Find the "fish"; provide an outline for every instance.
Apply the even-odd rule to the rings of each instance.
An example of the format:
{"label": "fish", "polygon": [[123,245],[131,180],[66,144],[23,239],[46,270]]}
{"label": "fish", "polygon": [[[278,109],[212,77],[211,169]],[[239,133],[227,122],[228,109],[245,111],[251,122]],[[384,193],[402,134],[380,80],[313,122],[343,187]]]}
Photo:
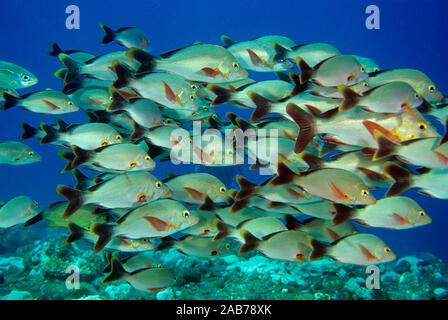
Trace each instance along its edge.
{"label": "fish", "polygon": [[[149,268],[153,267],[153,260],[147,254],[143,253],[138,253],[138,254],[130,256],[120,260],[122,266],[127,272],[131,272],[145,268]],[[103,273],[111,273],[111,261],[114,256],[106,252],[105,257],[109,264],[103,269]]]}
{"label": "fish", "polygon": [[324,256],[328,256],[334,260],[339,262],[365,266],[389,262],[397,259],[396,255],[381,239],[374,235],[370,234],[359,233],[345,237],[333,243],[329,246],[326,246],[316,240],[312,240],[313,249],[314,249],[310,257],[310,261],[318,260]]}
{"label": "fish", "polygon": [[179,252],[185,255],[204,258],[221,257],[232,255],[233,253],[231,250],[231,242],[226,239],[215,241],[211,238],[197,237],[199,236],[186,235],[176,240],[170,237],[162,238],[161,244],[154,250],[159,251],[166,250],[174,248]]}
{"label": "fish", "polygon": [[338,55],[327,58],[312,68],[306,62],[303,58],[299,56],[296,62],[301,71],[300,76],[300,83],[302,84],[311,79],[320,85],[326,87],[332,87],[342,85],[351,85],[363,81],[369,76],[364,67],[360,64],[356,58],[350,55]]}
{"label": "fish", "polygon": [[376,72],[370,73],[368,79],[365,80],[370,88],[374,88],[380,85],[387,83],[396,81],[400,81],[405,82],[412,86],[417,93],[428,101],[431,102],[440,102],[443,98],[443,96],[431,79],[424,73],[420,70],[407,68],[401,69],[393,69],[381,70]]}
{"label": "fish", "polygon": [[253,71],[261,72],[284,71],[292,68],[292,63],[288,61],[274,61],[273,58],[276,54],[276,50],[275,50],[272,42],[256,39],[252,40],[237,42],[227,47],[228,51],[234,56],[242,68]]}
{"label": "fish", "polygon": [[86,165],[92,168],[96,171],[105,172],[118,173],[140,171],[151,171],[155,169],[155,163],[153,160],[144,149],[137,145],[128,143],[124,143],[122,144],[118,144],[110,145],[93,150],[84,150],[76,146],[72,146],[72,150],[75,155],[75,157],[71,163],[71,168],[75,168],[81,165]]}
{"label": "fish", "polygon": [[95,86],[90,86],[88,87],[83,87],[76,90],[70,92],[68,95],[73,102],[80,108],[85,111],[96,110],[105,110],[111,102],[111,98],[107,88],[103,87]]}
{"label": "fish", "polygon": [[41,156],[32,149],[26,145],[20,142],[14,141],[5,141],[0,143],[0,164],[15,165],[22,165],[29,164],[41,161]]}
{"label": "fish", "polygon": [[106,278],[102,280],[102,283],[107,283],[120,280],[125,280],[133,287],[139,290],[147,292],[157,292],[163,290],[172,284],[175,279],[172,269],[168,268],[145,268],[131,272],[127,272],[120,263],[117,257],[112,257],[111,262],[111,273]]}
{"label": "fish", "polygon": [[30,220],[39,214],[42,210],[37,202],[26,196],[17,196],[7,201],[0,206],[0,228],[9,228],[21,224],[26,224]]}
{"label": "fish", "polygon": [[401,194],[411,188],[418,188],[417,192],[432,197],[442,199],[448,199],[448,193],[444,187],[444,183],[447,177],[448,171],[447,169],[430,169],[426,168],[419,170],[420,174],[417,175],[413,174],[408,170],[397,164],[391,163],[387,163],[384,167],[385,172],[391,176],[395,181],[393,185],[388,190],[386,194],[387,197],[396,196]]}
{"label": "fish", "polygon": [[[145,74],[136,78],[132,76],[131,72],[126,67],[119,63],[115,63],[111,66],[117,74],[117,79],[113,84],[113,88],[119,89],[118,93],[123,93],[122,88],[127,87],[131,88],[139,96],[153,101],[168,108],[187,110],[193,111],[199,109],[196,102],[197,98],[195,91],[191,88],[191,84],[178,75],[162,72],[157,72]],[[114,110],[116,105],[122,105],[122,100],[116,95],[114,95],[112,90],[112,101],[108,110]]]}
{"label": "fish", "polygon": [[325,199],[339,203],[350,204],[374,204],[376,201],[363,181],[358,175],[348,170],[328,168],[326,169],[319,169],[297,175],[281,162],[278,167],[279,175],[275,177],[269,182],[271,186],[275,186],[287,184],[296,184],[307,192]]}
{"label": "fish", "polygon": [[[350,222],[346,222],[335,225],[331,224],[334,220],[321,219],[317,218],[310,218],[300,222],[296,219],[290,215],[285,216],[286,223],[286,227],[290,230],[299,230],[304,232],[308,234],[318,241],[322,242],[331,243],[337,240],[350,235],[358,232],[354,225]],[[336,206],[338,204],[332,204]]]}
{"label": "fish", "polygon": [[271,216],[265,216],[249,219],[242,222],[232,229],[227,228],[221,226],[220,231],[215,238],[219,238],[218,239],[226,237],[231,238],[235,238],[239,242],[243,243],[244,241],[243,233],[248,232],[260,240],[261,240],[265,237],[275,233],[283,231],[287,231],[288,229],[285,225],[279,218]]}
{"label": "fish", "polygon": [[124,140],[122,137],[114,128],[107,124],[103,123],[98,123],[87,123],[76,125],[72,125],[68,127],[61,127],[57,129],[45,123],[41,123],[40,128],[46,133],[39,141],[40,144],[56,143],[61,143],[67,146],[72,146],[74,145],[85,150],[92,150],[109,145],[120,143]]}
{"label": "fish", "polygon": [[79,107],[65,94],[59,91],[49,89],[28,93],[21,96],[17,96],[3,91],[3,98],[5,101],[2,105],[1,109],[6,110],[16,106],[21,106],[22,109],[32,112],[43,114],[63,114],[75,112],[79,110]]}
{"label": "fish", "polygon": [[69,217],[86,204],[93,204],[105,208],[133,208],[141,205],[147,202],[153,201],[160,198],[171,196],[171,192],[164,184],[151,174],[145,171],[138,171],[134,172],[129,172],[113,176],[109,179],[102,181],[91,187],[86,191],[78,190],[67,186],[61,185],[56,188],[56,193],[66,198],[70,203],[64,213],[64,217]]}
{"label": "fish", "polygon": [[34,85],[38,83],[38,78],[34,74],[22,67],[15,64],[11,62],[4,61],[0,61],[0,89],[21,89],[29,87]]}
{"label": "fish", "polygon": [[200,43],[175,50],[169,52],[161,55],[162,58],[157,58],[137,48],[129,48],[126,55],[135,59],[142,64],[136,72],[138,73],[146,73],[156,70],[170,72],[191,81],[217,83],[234,81],[246,78],[248,75],[247,71],[243,69],[232,54],[226,49],[217,45]]}
{"label": "fish", "polygon": [[308,261],[313,252],[313,247],[310,245],[313,238],[304,232],[295,230],[281,231],[267,236],[260,240],[249,232],[244,230],[242,234],[245,242],[240,248],[238,253],[241,255],[254,250],[259,250],[263,255],[272,259],[276,259],[286,261],[298,261],[301,265],[304,261]]}
{"label": "fish", "polygon": [[150,53],[150,42],[147,38],[143,31],[135,27],[122,27],[116,30],[110,28],[103,24],[100,24],[100,26],[105,32],[105,34],[101,41],[102,44],[106,44],[114,41],[121,46],[127,48],[136,47],[146,51]]}
{"label": "fish", "polygon": [[290,50],[280,50],[277,47],[277,54],[273,59],[279,61],[285,60],[289,60],[295,62],[299,56],[307,62],[310,66],[314,67],[321,62],[331,57],[342,54],[335,46],[328,43],[313,42],[315,43],[309,43],[299,44],[290,48]]}
{"label": "fish", "polygon": [[204,202],[206,196],[210,197],[211,200],[215,202],[232,202],[233,200],[226,187],[220,179],[208,173],[189,173],[170,177],[163,180],[163,182],[172,192],[172,199],[189,203],[200,204]]}
{"label": "fish", "polygon": [[431,218],[420,205],[410,198],[401,196],[394,196],[386,198],[379,199],[376,204],[356,209],[340,204],[333,204],[337,212],[332,221],[332,225],[337,225],[353,219],[360,224],[371,227],[376,227],[399,230],[412,228],[426,225],[432,222]]}
{"label": "fish", "polygon": [[[108,242],[105,248],[111,250],[123,252],[141,252],[146,251],[153,250],[155,247],[148,238],[136,239],[130,239],[123,237],[117,236],[113,238]],[[98,236],[88,230],[81,227],[70,221],[66,224],[71,234],[65,239],[65,244],[69,244],[76,241],[83,239],[91,243],[95,244],[98,238]]]}
{"label": "fish", "polygon": [[380,68],[376,62],[370,58],[366,57],[362,57],[357,55],[353,55],[358,61],[365,69],[367,73],[371,73],[375,72],[380,71]]}
{"label": "fish", "polygon": [[94,248],[95,253],[100,252],[113,237],[120,236],[133,239],[150,238],[161,238],[183,230],[184,229],[198,223],[199,219],[191,214],[189,210],[179,202],[171,199],[159,199],[131,210],[123,216],[117,221],[117,225],[94,224],[91,228],[92,232],[99,236]]}
{"label": "fish", "polygon": [[222,221],[217,215],[212,213],[209,211],[205,211],[197,209],[198,210],[191,210],[192,214],[200,220],[194,225],[183,230],[183,233],[188,234],[193,236],[204,237],[210,237],[214,238],[219,232],[219,226],[224,225]]}
{"label": "fish", "polygon": [[412,109],[419,107],[423,102],[423,98],[407,83],[398,81],[394,81],[374,88],[365,92],[361,96],[343,84],[339,88],[344,96],[344,101],[339,108],[339,111],[346,111],[357,106],[361,106],[371,112],[388,113],[399,113],[404,111],[406,112],[413,113]]}
{"label": "fish", "polygon": [[96,56],[92,54],[84,51],[78,50],[62,50],[60,46],[54,41],[49,42],[51,46],[51,50],[46,53],[51,56],[58,57],[59,54],[63,53],[70,56],[73,59],[78,62],[83,63],[95,57]]}

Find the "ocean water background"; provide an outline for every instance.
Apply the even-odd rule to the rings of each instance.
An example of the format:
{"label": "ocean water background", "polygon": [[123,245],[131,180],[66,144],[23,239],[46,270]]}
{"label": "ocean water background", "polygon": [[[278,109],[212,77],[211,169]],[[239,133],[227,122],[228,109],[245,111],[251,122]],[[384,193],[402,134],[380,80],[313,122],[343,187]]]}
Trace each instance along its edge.
{"label": "ocean water background", "polygon": [[[448,62],[446,58],[448,22],[448,2],[435,0],[417,1],[396,0],[392,1],[321,1],[234,1],[116,1],[13,0],[2,3],[3,16],[0,22],[0,28],[2,36],[0,60],[11,61],[32,71],[39,79],[39,84],[21,93],[49,88],[58,89],[62,87],[60,80],[53,77],[53,72],[62,65],[59,60],[46,54],[51,40],[55,40],[64,50],[77,49],[99,54],[122,49],[116,44],[101,45],[100,40],[104,33],[98,23],[103,23],[115,29],[124,26],[136,26],[143,30],[151,41],[152,53],[156,54],[191,44],[196,41],[221,44],[219,37],[224,34],[238,40],[244,40],[263,35],[275,34],[288,36],[298,44],[310,42],[329,42],[344,52],[373,58],[382,69],[393,68],[416,68],[426,73],[444,93],[448,93]],[[64,200],[54,192],[58,184],[75,185],[70,173],[59,174],[65,162],[56,156],[59,147],[51,145],[39,145],[35,138],[24,141],[43,157],[41,162],[23,166],[0,166],[0,200],[4,201],[18,195],[27,195],[39,202],[42,207],[48,207],[52,202]],[[397,231],[359,227],[359,229],[380,236],[400,256],[427,251],[448,262],[447,234],[448,218],[446,210],[448,200],[433,199],[411,191],[405,194],[417,200],[433,219],[433,223],[427,226],[409,230]],[[52,123],[54,117],[36,114],[15,108],[0,112],[0,141],[17,140],[22,131],[18,121],[24,121],[34,126],[41,122]],[[257,171],[250,171],[246,168],[229,168],[209,170],[225,181],[228,187],[236,187],[235,174],[242,174],[256,182],[262,182],[266,177],[257,175]],[[65,26],[65,8],[71,4],[79,6],[81,14],[81,30],[68,30]],[[365,26],[365,8],[372,3],[380,8],[380,30],[368,30]],[[158,166],[154,174],[160,178],[164,177],[166,168],[175,173],[191,172],[192,166],[174,167],[164,164]],[[81,112],[61,116],[69,123],[85,122],[87,117]],[[216,109],[222,117],[229,111],[237,112],[247,119],[251,112],[221,106]],[[255,80],[275,79],[275,75],[267,73],[250,73]],[[30,227],[31,232],[46,234],[49,230],[41,225]]]}

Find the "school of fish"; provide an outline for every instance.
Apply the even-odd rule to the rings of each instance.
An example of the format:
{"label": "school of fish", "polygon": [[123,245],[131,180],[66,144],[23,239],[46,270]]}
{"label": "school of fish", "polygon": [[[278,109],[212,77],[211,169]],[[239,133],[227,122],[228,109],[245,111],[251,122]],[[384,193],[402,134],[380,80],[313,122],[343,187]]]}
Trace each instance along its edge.
{"label": "school of fish", "polygon": [[[302,263],[329,257],[341,263],[368,265],[394,261],[397,257],[390,247],[374,234],[358,233],[355,223],[374,228],[405,229],[432,223],[431,217],[413,199],[400,195],[409,189],[440,199],[448,199],[448,137],[445,133],[448,110],[446,98],[426,74],[416,69],[381,69],[369,58],[342,53],[333,45],[325,43],[297,44],[287,37],[272,35],[241,41],[222,36],[222,45],[197,43],[155,56],[150,53],[150,41],[139,28],[126,27],[115,30],[100,24],[105,33],[101,43],[115,42],[124,48],[97,56],[80,50],[62,50],[54,41],[48,54],[58,58],[63,65],[53,74],[63,82],[63,89],[17,93],[39,82],[34,74],[12,62],[0,61],[0,86],[3,113],[17,105],[27,112],[51,115],[84,112],[90,118],[87,123],[69,124],[56,116],[53,124],[41,123],[37,125],[20,122],[23,132],[19,140],[37,138],[41,144],[53,144],[62,148],[57,155],[68,162],[61,172],[71,172],[78,183],[74,186],[57,186],[56,193],[66,199],[43,209],[36,201],[21,195],[0,204],[0,228],[9,228],[19,224],[29,225],[48,219],[48,226],[67,228],[70,232],[66,244],[83,239],[91,242],[95,253],[104,252],[108,262],[103,283],[125,279],[136,289],[155,292],[173,285],[176,271],[156,264],[144,252],[175,249],[186,255],[207,258],[256,252],[269,258]],[[241,189],[229,190],[218,177],[208,173],[193,172],[177,175],[158,171],[158,163],[164,161],[192,162],[197,166],[225,166],[244,165],[249,158],[252,169],[269,173],[264,182],[257,184],[242,176],[235,177]],[[46,159],[25,144],[17,141],[2,141],[0,145],[0,165],[25,165]],[[266,146],[275,141],[277,153],[273,162],[252,143],[238,149],[235,139],[223,135],[238,130]],[[253,81],[248,72],[273,73],[278,80]],[[222,118],[216,111],[223,104],[236,109]],[[251,119],[244,119],[236,113],[241,109],[252,109]],[[380,199],[371,194],[371,189],[384,189],[386,195]],[[277,136],[260,137],[261,130],[276,130]],[[193,130],[194,122],[202,125],[200,133]],[[97,175],[90,179],[79,168]],[[127,253],[126,259],[119,259],[117,252]],[[205,131],[218,140],[206,139]]]}

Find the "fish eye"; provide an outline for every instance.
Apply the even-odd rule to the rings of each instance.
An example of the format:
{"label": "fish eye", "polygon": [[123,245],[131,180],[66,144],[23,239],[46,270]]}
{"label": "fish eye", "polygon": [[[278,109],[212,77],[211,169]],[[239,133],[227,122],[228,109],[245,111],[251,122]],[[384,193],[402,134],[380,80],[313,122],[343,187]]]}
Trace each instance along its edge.
{"label": "fish eye", "polygon": [[226,188],[223,186],[222,185],[219,189],[219,190],[221,193],[225,193],[226,192]]}
{"label": "fish eye", "polygon": [[419,99],[420,97],[421,96],[417,93],[415,93],[414,97],[415,99]]}
{"label": "fish eye", "polygon": [[121,135],[116,135],[115,139],[116,137],[116,140],[121,140],[122,139]]}
{"label": "fish eye", "polygon": [[418,213],[420,217],[424,217],[426,215],[424,211],[422,210],[421,209]]}
{"label": "fish eye", "polygon": [[133,168],[137,166],[137,165],[136,161],[132,161],[129,163],[129,167]]}
{"label": "fish eye", "polygon": [[192,90],[197,90],[198,88],[196,84],[193,84],[190,86]]}
{"label": "fish eye", "polygon": [[189,144],[192,144],[193,140],[192,142],[192,139],[189,139]]}
{"label": "fish eye", "polygon": [[111,95],[108,99],[110,101],[114,100],[113,99]]}
{"label": "fish eye", "polygon": [[367,82],[363,82],[362,85],[365,89],[366,88],[370,86],[369,85]]}
{"label": "fish eye", "polygon": [[194,101],[195,97],[194,95],[190,95],[189,97],[191,101]]}
{"label": "fish eye", "polygon": [[163,184],[159,181],[156,181],[155,183],[155,187],[158,189],[160,189],[162,185]]}
{"label": "fish eye", "polygon": [[71,106],[71,105],[75,104],[73,102],[69,100],[68,102],[67,100],[67,104]]}
{"label": "fish eye", "polygon": [[384,249],[385,253],[391,253],[391,249],[389,247],[385,247]]}
{"label": "fish eye", "polygon": [[373,70],[374,72],[379,71],[379,67],[374,67]]}
{"label": "fish eye", "polygon": [[170,124],[171,123],[171,119],[164,119],[164,123],[166,124]]}
{"label": "fish eye", "polygon": [[37,202],[35,202],[33,203],[34,207],[38,207],[39,206]]}
{"label": "fish eye", "polygon": [[419,130],[423,131],[424,130],[428,127],[427,126],[425,123],[418,123],[418,125],[417,125]]}
{"label": "fish eye", "polygon": [[109,141],[107,140],[102,140],[100,143],[101,146],[107,146],[109,143]]}
{"label": "fish eye", "polygon": [[431,92],[431,93],[435,91],[435,86],[433,85],[429,85],[428,88],[429,92]]}
{"label": "fish eye", "polygon": [[144,161],[150,161],[151,159],[152,158],[148,155],[147,156],[146,155],[144,159],[146,160]]}
{"label": "fish eye", "polygon": [[203,110],[206,111],[208,110],[208,107],[207,106],[203,106]]}
{"label": "fish eye", "polygon": [[230,248],[230,244],[226,244],[226,249],[229,249]]}
{"label": "fish eye", "polygon": [[233,62],[232,65],[234,69],[238,69],[239,68],[239,64],[237,62]]}
{"label": "fish eye", "polygon": [[362,71],[360,72],[365,72],[365,69],[362,65],[360,69]]}
{"label": "fish eye", "polygon": [[188,218],[190,214],[191,213],[187,210],[184,210],[182,213],[183,217]]}
{"label": "fish eye", "polygon": [[28,153],[28,156],[32,157],[33,155],[34,157],[34,151],[33,153],[32,151]]}
{"label": "fish eye", "polygon": [[361,192],[363,196],[367,196],[369,193],[369,191],[365,189],[364,188]]}
{"label": "fish eye", "polygon": [[213,119],[217,119],[217,115],[215,114],[213,114],[212,117]]}

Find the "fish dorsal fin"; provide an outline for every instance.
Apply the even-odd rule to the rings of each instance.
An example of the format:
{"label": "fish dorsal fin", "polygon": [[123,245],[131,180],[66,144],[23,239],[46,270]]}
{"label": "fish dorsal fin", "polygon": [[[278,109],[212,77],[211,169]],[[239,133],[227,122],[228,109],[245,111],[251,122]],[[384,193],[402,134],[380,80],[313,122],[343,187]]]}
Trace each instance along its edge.
{"label": "fish dorsal fin", "polygon": [[88,192],[93,192],[97,190],[107,182],[113,179],[114,178],[115,178],[115,176],[108,179],[102,181],[87,189]]}
{"label": "fish dorsal fin", "polygon": [[369,77],[374,77],[383,73],[390,71],[392,69],[383,69],[385,70],[381,70],[369,73]]}
{"label": "fish dorsal fin", "polygon": [[220,39],[225,45],[229,46],[233,45],[237,43],[237,41],[225,35],[222,35],[220,38]]}
{"label": "fish dorsal fin", "polygon": [[[271,234],[267,235],[262,238],[263,241],[267,241],[276,235],[280,233],[285,232],[285,230],[280,230],[282,231],[278,231]],[[288,231],[287,229],[286,231]]]}
{"label": "fish dorsal fin", "polygon": [[[51,209],[58,205],[63,203],[67,203],[67,201],[58,201],[53,203],[48,207]],[[1,208],[2,204],[0,201],[0,206]]]}
{"label": "fish dorsal fin", "polygon": [[119,224],[123,223],[127,218],[135,209],[133,209],[129,211],[125,214],[119,219],[118,219],[116,223]]}
{"label": "fish dorsal fin", "polygon": [[160,56],[161,57],[165,59],[165,58],[169,58],[170,57],[181,50],[186,48],[190,46],[185,46],[177,49],[172,50],[159,54]]}

